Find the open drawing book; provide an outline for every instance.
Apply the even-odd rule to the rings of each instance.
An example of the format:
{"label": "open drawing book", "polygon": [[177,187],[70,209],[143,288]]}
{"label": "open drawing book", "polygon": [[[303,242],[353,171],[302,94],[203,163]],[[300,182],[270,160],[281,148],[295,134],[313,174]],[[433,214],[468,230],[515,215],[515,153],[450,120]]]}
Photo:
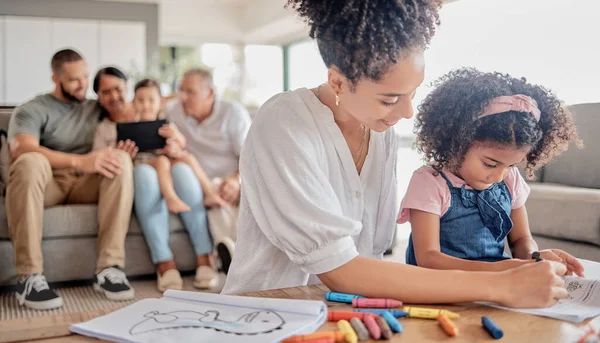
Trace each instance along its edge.
{"label": "open drawing book", "polygon": [[493,304],[485,303],[488,305],[513,311],[548,317],[578,323],[583,321],[600,315],[600,263],[579,259],[585,269],[585,277],[581,278],[573,276],[564,277],[566,288],[569,293],[569,297],[560,301],[552,307],[541,309],[519,309],[509,308]]}
{"label": "open drawing book", "polygon": [[161,299],[145,299],[109,314],[80,324],[72,325],[70,330],[79,334],[117,342],[240,342],[248,343],[259,342],[278,342],[292,335],[315,332],[327,319],[327,306],[319,301],[260,298],[233,296],[206,293],[168,290]]}

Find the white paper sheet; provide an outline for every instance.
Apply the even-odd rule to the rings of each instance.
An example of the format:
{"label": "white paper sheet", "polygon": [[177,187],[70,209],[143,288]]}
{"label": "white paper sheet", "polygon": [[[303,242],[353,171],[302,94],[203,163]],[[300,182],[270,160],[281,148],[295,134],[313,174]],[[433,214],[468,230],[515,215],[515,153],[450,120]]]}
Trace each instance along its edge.
{"label": "white paper sheet", "polygon": [[564,278],[566,288],[569,293],[569,298],[561,300],[552,307],[541,309],[519,309],[509,308],[489,303],[485,304],[492,306],[513,311],[559,319],[578,323],[583,321],[600,315],[600,263],[580,259],[585,269],[585,278],[570,276]]}
{"label": "white paper sheet", "polygon": [[316,301],[239,297],[195,292],[175,291],[167,291],[162,299],[145,299],[112,313],[87,322],[71,326],[71,332],[117,342],[241,342],[245,343],[264,342],[276,342],[295,334],[312,333],[325,322],[327,315],[327,307],[322,301]]}

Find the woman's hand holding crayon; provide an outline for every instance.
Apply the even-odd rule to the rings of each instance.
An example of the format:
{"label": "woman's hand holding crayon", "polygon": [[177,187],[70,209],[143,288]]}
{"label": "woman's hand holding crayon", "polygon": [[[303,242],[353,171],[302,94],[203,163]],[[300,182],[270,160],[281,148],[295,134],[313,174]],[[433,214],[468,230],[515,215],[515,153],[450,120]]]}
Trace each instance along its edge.
{"label": "woman's hand holding crayon", "polygon": [[498,288],[499,292],[494,292],[494,295],[499,295],[495,302],[506,306],[518,308],[531,308],[548,307],[553,305],[560,299],[566,298],[569,295],[565,288],[565,284],[560,276],[564,276],[567,270],[564,264],[559,263],[552,261],[542,261],[535,263],[531,263],[521,267],[497,273],[498,277]]}

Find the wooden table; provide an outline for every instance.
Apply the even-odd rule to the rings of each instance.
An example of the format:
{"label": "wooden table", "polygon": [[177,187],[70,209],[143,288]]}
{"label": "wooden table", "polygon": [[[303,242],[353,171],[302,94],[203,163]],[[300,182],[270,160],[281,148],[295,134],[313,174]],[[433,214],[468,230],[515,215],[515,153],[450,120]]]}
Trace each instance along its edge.
{"label": "wooden table", "polygon": [[[459,337],[450,338],[441,330],[435,320],[404,318],[399,319],[405,328],[402,334],[395,334],[391,342],[495,342],[481,326],[481,317],[485,315],[493,319],[504,332],[503,342],[513,342],[575,343],[579,338],[584,327],[591,322],[600,327],[600,317],[595,318],[578,325],[567,322],[488,307],[473,303],[453,305],[435,306],[428,305],[422,307],[443,308],[460,314],[460,318],[454,321],[460,331]],[[100,342],[98,340],[76,335],[69,335],[68,328],[70,324],[76,323],[104,313],[82,316],[70,315],[59,322],[55,320],[47,332],[41,332],[41,336],[47,339],[32,341],[37,343],[78,342]],[[328,289],[322,285],[312,286],[248,293],[244,296],[313,300],[324,300],[324,294]],[[45,317],[28,319],[27,327],[20,327],[12,325],[8,321],[0,322],[0,343],[7,332],[14,334],[19,330],[34,332],[37,324]],[[347,304],[328,302],[330,309],[338,310],[351,309]],[[327,323],[318,330],[323,331],[336,330],[336,323]]]}

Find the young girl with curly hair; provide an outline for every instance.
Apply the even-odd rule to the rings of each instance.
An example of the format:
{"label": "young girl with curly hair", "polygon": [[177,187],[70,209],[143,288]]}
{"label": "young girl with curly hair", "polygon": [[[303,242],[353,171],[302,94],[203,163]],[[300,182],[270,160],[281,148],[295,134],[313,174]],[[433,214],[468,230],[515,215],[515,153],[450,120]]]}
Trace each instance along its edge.
{"label": "young girl with curly hair", "polygon": [[[498,73],[485,73],[472,69],[461,69],[450,73],[438,80],[435,88],[420,105],[416,119],[417,147],[429,164],[414,173],[401,207],[398,223],[411,222],[412,232],[406,255],[407,263],[428,268],[477,271],[501,271],[536,261],[531,257],[539,248],[530,233],[525,203],[530,191],[516,166],[523,163],[528,177],[533,177],[534,170],[546,164],[566,149],[571,141],[580,144],[571,115],[552,92],[540,86],[530,84],[525,80]],[[583,274],[583,267],[573,256],[559,249],[539,250],[540,258],[564,263],[569,273]],[[507,236],[514,260],[506,254],[504,241]]]}

